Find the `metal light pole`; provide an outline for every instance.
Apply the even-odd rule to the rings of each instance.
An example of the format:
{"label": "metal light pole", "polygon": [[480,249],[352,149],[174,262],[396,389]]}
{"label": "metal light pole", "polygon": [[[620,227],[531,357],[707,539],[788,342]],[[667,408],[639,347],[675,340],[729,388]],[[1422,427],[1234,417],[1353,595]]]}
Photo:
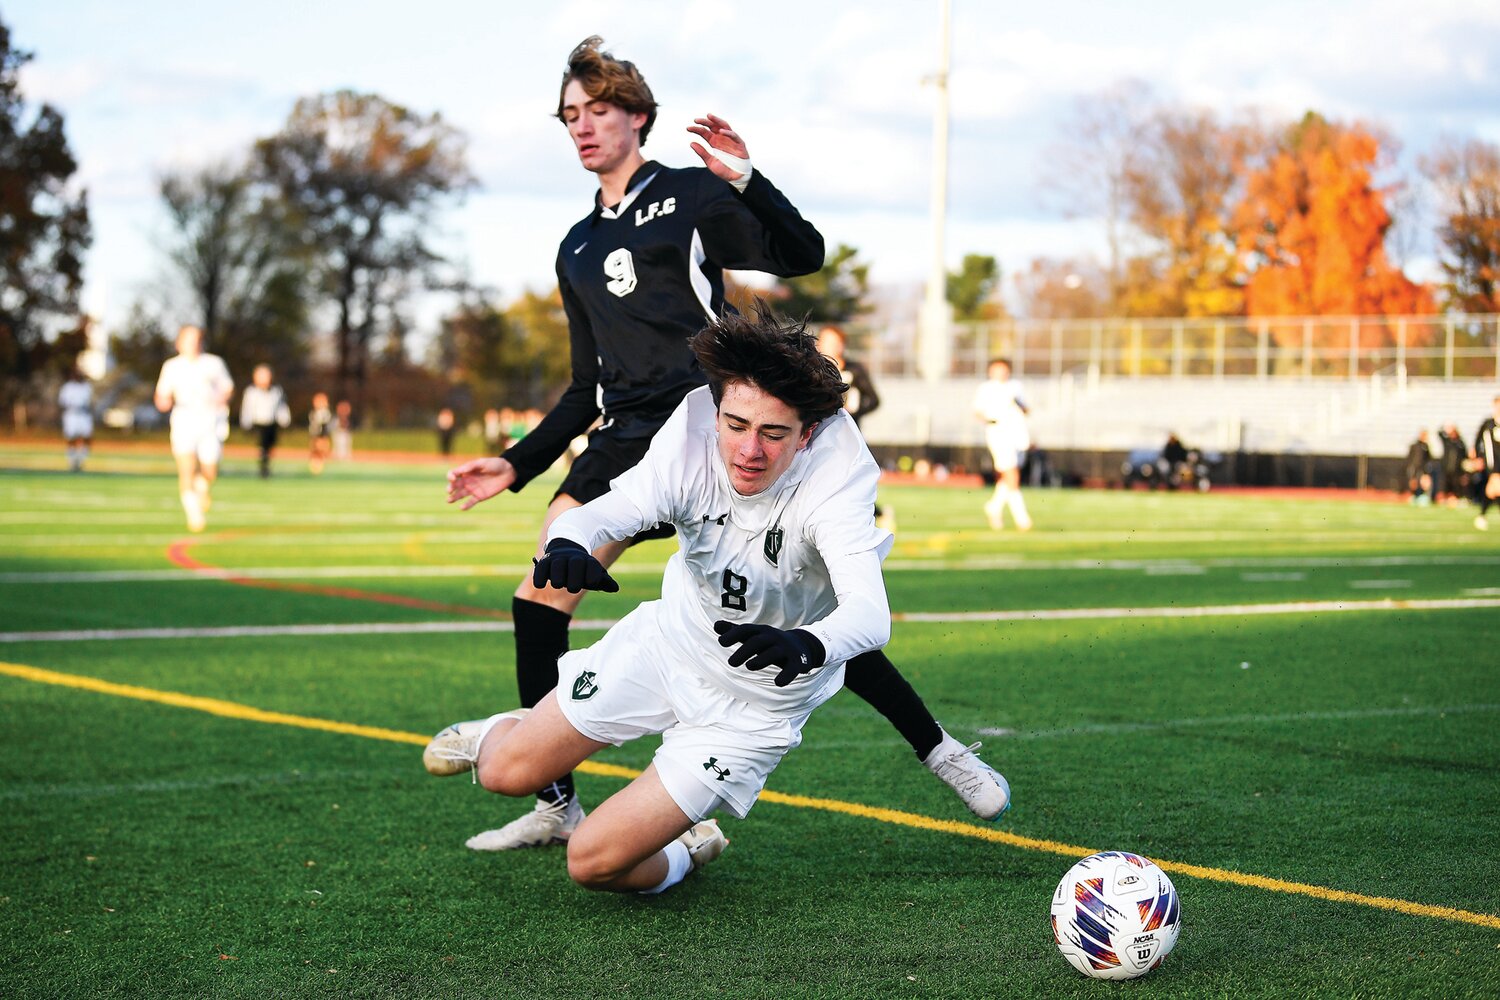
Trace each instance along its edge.
{"label": "metal light pole", "polygon": [[919,341],[918,368],[925,380],[934,381],[949,376],[951,361],[951,310],[946,293],[945,223],[947,210],[949,115],[948,88],[950,44],[950,0],[941,0],[940,62],[937,72],[923,81],[934,84],[937,99],[934,115],[930,204],[932,242],[926,291],[919,319]]}

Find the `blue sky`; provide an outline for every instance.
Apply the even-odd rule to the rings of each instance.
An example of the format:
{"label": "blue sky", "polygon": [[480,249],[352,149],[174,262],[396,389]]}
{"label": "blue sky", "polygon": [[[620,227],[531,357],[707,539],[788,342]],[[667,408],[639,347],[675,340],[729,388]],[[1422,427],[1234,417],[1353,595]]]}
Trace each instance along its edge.
{"label": "blue sky", "polygon": [[[60,107],[89,192],[96,240],[88,261],[85,307],[112,327],[142,290],[159,283],[162,222],[153,188],[159,171],[230,158],[279,127],[298,96],[344,87],[373,92],[423,112],[436,111],[469,134],[471,163],[483,187],[442,219],[444,249],[504,295],[550,284],[557,240],[588,208],[595,184],[577,165],[562,127],[549,117],[566,54],[584,35],[601,33],[616,54],[640,64],[663,107],[646,153],[671,165],[696,163],[682,128],[704,110],[724,115],[746,137],[755,161],[833,241],[860,247],[877,282],[919,281],[926,271],[931,92],[919,82],[937,63],[937,0],[866,0],[860,3],[564,0],[547,4],[309,0],[248,5],[78,0],[21,0],[0,7],[15,44],[38,53],[22,80],[27,99]],[[951,206],[947,248],[952,263],[968,252],[993,253],[1011,273],[1035,256],[1091,252],[1103,243],[1097,223],[1062,217],[1041,191],[1050,145],[1077,101],[1126,78],[1144,79],[1166,100],[1228,112],[1251,107],[1272,118],[1295,116],[1310,108],[1338,119],[1372,121],[1401,139],[1406,168],[1442,133],[1500,142],[1500,4],[1490,0],[1340,0],[1252,5],[1059,1],[1045,5],[954,0]],[[1418,273],[1432,264],[1420,246],[1410,264]]]}

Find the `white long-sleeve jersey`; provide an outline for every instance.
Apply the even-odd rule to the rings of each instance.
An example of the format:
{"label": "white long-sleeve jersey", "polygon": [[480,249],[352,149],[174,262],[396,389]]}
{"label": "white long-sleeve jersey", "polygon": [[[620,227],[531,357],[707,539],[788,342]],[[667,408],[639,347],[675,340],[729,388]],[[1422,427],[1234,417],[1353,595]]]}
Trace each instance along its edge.
{"label": "white long-sleeve jersey", "polygon": [[[890,612],[880,567],[893,539],[872,522],[879,469],[846,411],[824,421],[784,474],[762,493],[747,497],[734,491],[719,453],[715,405],[707,386],[690,392],[654,438],[645,459],[612,482],[609,493],[554,520],[547,539],[568,538],[591,550],[608,541],[625,539],[653,524],[670,521],[678,530],[679,550],[669,561],[663,577],[663,632],[685,660],[698,665],[707,679],[731,695],[776,711],[805,712],[833,695],[842,684],[845,660],[884,645],[890,637]],[[718,620],[803,629],[817,636],[827,653],[824,666],[780,689],[773,684],[778,669],[755,671],[727,665],[733,649],[720,646],[712,625]]]}

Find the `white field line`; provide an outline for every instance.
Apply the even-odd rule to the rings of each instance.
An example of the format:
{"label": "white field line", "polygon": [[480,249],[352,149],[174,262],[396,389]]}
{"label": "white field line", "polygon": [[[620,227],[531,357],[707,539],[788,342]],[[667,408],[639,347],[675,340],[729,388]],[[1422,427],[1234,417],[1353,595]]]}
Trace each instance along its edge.
{"label": "white field line", "polygon": [[1500,607],[1500,598],[1454,598],[1450,599],[1353,601],[1340,600],[1254,604],[1140,608],[1093,608],[934,613],[912,612],[892,614],[893,621],[912,623],[961,623],[984,622],[1108,619],[1186,618],[1304,614],[1370,611],[1417,611]]}
{"label": "white field line", "polygon": [[1443,716],[1453,714],[1500,712],[1500,704],[1470,704],[1454,706],[1385,708],[1315,711],[1279,714],[1248,714],[1218,717],[1176,719],[1135,723],[1088,723],[1048,730],[1016,730],[1000,727],[985,727],[975,731],[980,735],[1013,740],[1029,740],[1104,734],[1119,734],[1230,725],[1400,717]]}
{"label": "white field line", "polygon": [[[1175,570],[1198,576],[1189,566],[1216,568],[1261,567],[1356,568],[1404,566],[1475,566],[1500,565],[1500,556],[1444,556],[1420,556],[1298,558],[1256,557],[1201,560],[1190,564],[1180,560],[1019,560],[1009,557],[956,559],[888,559],[884,565],[886,572],[996,569],[1015,570],[1142,571],[1171,576]],[[0,584],[178,581],[207,578],[288,579],[350,579],[515,576],[530,570],[530,564],[455,565],[345,565],[335,566],[215,568],[211,570],[141,569],[86,571],[29,571],[0,573]],[[1298,572],[1242,573],[1246,581],[1267,582],[1302,580],[1306,574]],[[660,573],[660,563],[616,564],[610,571],[627,574]],[[1500,595],[1500,588],[1483,588],[1464,592],[1473,596]]]}
{"label": "white field line", "polygon": [[[1273,604],[1140,608],[1041,609],[1009,611],[932,613],[894,613],[893,621],[911,623],[973,623],[978,622],[1173,618],[1330,613],[1335,612],[1402,612],[1500,607],[1500,598],[1467,598],[1461,599],[1294,602]],[[0,643],[145,639],[183,639],[300,636],[304,637],[391,634],[495,633],[512,632],[513,624],[503,621],[463,620],[451,621],[201,627],[182,628],[96,629],[14,632],[0,632]],[[615,620],[574,620],[574,628],[599,631],[614,626]]]}
{"label": "white field line", "polygon": [[[167,545],[183,537],[183,532],[150,534],[63,532],[42,534],[28,532],[23,535],[5,536],[0,541],[7,548],[101,547]],[[1071,533],[1055,536],[1061,542],[1178,544],[1246,542],[1264,544],[1268,535],[1262,531],[1230,532],[1169,532],[1143,531],[1108,533]],[[376,547],[397,544],[405,540],[392,533],[373,532],[349,534],[331,530],[321,533],[315,531],[257,534],[222,540],[222,544],[278,546],[292,544],[302,548],[327,547]],[[1474,536],[1430,533],[1379,531],[1339,531],[1322,528],[1304,533],[1279,532],[1275,540],[1284,543],[1300,539],[1321,545],[1333,542],[1367,542],[1390,543],[1393,539],[1450,544],[1475,544]],[[470,545],[478,542],[534,540],[534,532],[492,532],[493,522],[471,522],[469,529],[423,531],[421,539],[424,544]],[[211,522],[215,531],[229,531],[260,526],[228,517]],[[956,534],[966,537],[989,534],[976,529]],[[914,543],[921,535],[902,534],[901,541]],[[995,565],[1006,565],[1016,557],[994,559]],[[956,533],[937,532],[947,540]],[[1187,565],[1193,560],[1177,560],[1178,564]]]}
{"label": "white field line", "polygon": [[1356,589],[1397,589],[1408,588],[1412,586],[1412,581],[1404,579],[1365,579],[1349,581],[1349,587]]}

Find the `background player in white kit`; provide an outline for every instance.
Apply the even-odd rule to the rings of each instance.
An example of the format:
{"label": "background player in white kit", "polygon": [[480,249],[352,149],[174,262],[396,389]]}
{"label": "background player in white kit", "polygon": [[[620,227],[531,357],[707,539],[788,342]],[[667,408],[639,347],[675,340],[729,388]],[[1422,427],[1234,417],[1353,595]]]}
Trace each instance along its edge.
{"label": "background player in white kit", "polygon": [[1020,465],[1024,454],[1031,445],[1026,420],[1027,408],[1022,398],[1019,384],[1011,379],[1011,366],[1008,360],[995,357],[988,364],[988,380],[980,386],[973,403],[977,415],[986,422],[986,440],[996,472],[995,491],[984,508],[990,527],[996,530],[1003,529],[1004,511],[1009,508],[1017,529],[1028,532],[1033,525],[1020,490]]}
{"label": "background player in white kit", "polygon": [[844,382],[802,328],[762,314],[758,321],[726,314],[691,341],[710,385],[690,392],[654,438],[644,460],[614,480],[608,493],[553,520],[533,582],[574,591],[618,589],[592,551],[662,521],[675,524],[681,546],[664,571],[662,599],[640,605],[590,648],[568,653],[559,662],[559,685],[532,709],[450,726],[431,741],[423,761],[434,774],[456,774],[474,768],[486,789],[514,796],[528,795],[606,746],[657,732],[664,738],[650,768],[583,819],[567,842],[569,875],[581,885],[598,890],[660,892],[719,854],[727,842],[708,816],[720,807],[743,818],[781,758],[798,744],[807,716],[842,687],[844,662],[889,640],[890,616],[880,565],[892,541],[870,518],[879,469],[841,403]]}
{"label": "background player in white kit", "polygon": [[211,505],[211,489],[217,475],[233,382],[222,358],[202,352],[202,329],[186,324],[179,331],[176,341],[178,354],[164,363],[155,391],[155,404],[159,410],[170,413],[170,434],[171,448],[177,468],[180,497],[190,531],[201,532],[205,526],[205,514]]}
{"label": "background player in white kit", "polygon": [[75,472],[81,471],[90,448],[93,430],[93,391],[91,382],[75,367],[59,390],[58,402],[61,410],[62,433],[65,440],[69,470]]}

